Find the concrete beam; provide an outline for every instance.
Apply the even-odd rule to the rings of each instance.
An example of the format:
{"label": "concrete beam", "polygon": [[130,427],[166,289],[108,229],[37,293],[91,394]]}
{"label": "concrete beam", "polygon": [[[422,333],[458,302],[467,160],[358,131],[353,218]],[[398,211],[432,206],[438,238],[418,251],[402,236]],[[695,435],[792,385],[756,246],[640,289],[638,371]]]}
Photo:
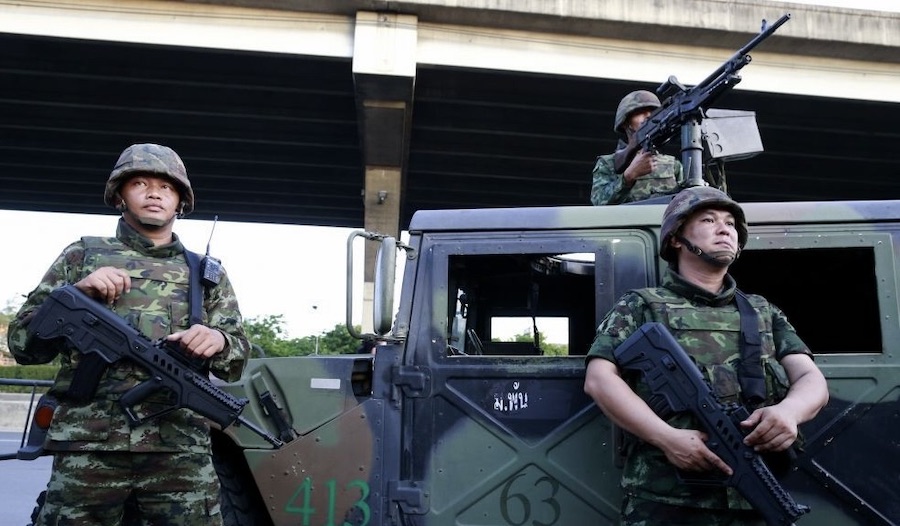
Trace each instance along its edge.
{"label": "concrete beam", "polygon": [[359,12],[356,18],[353,61],[352,67],[365,166],[396,167],[402,175],[407,155],[416,67],[417,43],[417,21],[415,17],[381,13]]}
{"label": "concrete beam", "polygon": [[[418,40],[417,18],[413,16],[361,11],[357,13],[354,41],[353,74],[358,115],[361,146],[365,166],[364,183],[364,226],[366,230],[391,235],[399,239],[400,215],[409,147]],[[364,268],[364,324],[371,324],[372,294],[377,243],[367,241]],[[372,329],[364,325],[364,333]]]}
{"label": "concrete beam", "polygon": [[[564,75],[646,82],[648,89],[653,89],[672,74],[685,84],[695,84],[704,79],[739,48],[752,38],[753,33],[730,49],[694,45],[681,45],[540,33],[483,27],[421,25],[420,30],[418,63],[467,68],[533,72],[539,74]],[[796,55],[773,50],[779,34],[795,21],[791,20],[751,53],[753,61],[742,71],[743,81],[735,89],[788,94],[892,102],[900,102],[900,62],[882,62]],[[893,49],[900,59],[900,47]]]}
{"label": "concrete beam", "polygon": [[278,11],[249,7],[199,4],[184,2],[117,0],[60,0],[40,1],[24,0],[16,3],[0,3],[0,32],[54,37],[234,50],[283,53],[332,57],[351,57],[353,50],[353,20],[344,16],[325,13]]}
{"label": "concrete beam", "polygon": [[[403,46],[395,46],[399,59],[383,52],[379,61],[402,60],[406,69],[418,64],[517,71],[646,82],[651,88],[672,74],[687,84],[697,83],[758,31],[761,17],[773,19],[788,11],[794,17],[753,53],[753,61],[737,89],[900,103],[900,12],[881,12],[804,6],[776,1],[745,2],[738,0],[608,0],[603,2],[524,0],[412,0],[408,1],[352,0],[329,2],[306,0],[248,0],[179,2],[110,0],[26,0],[0,6],[0,32],[313,55],[350,58],[370,50],[354,45],[366,24],[356,20],[358,9],[384,8],[392,13],[407,12],[417,23],[417,39],[404,38],[416,52],[404,55]],[[381,74],[374,61],[357,88],[366,100],[400,100],[411,85],[403,75]],[[399,145],[389,144],[370,152],[396,152]],[[372,164],[387,164],[383,158],[372,158]],[[377,17],[368,23],[377,34]]]}
{"label": "concrete beam", "polygon": [[485,27],[634,41],[731,48],[757,30],[762,18],[773,20],[785,13],[792,13],[795,22],[779,36],[773,50],[811,56],[897,63],[900,59],[900,10],[878,11],[817,6],[770,0],[747,1],[743,0],[592,0],[347,0],[338,2],[315,0],[192,0],[203,3],[239,5],[350,16],[357,11],[364,10],[411,14],[418,17],[420,25],[442,24]]}

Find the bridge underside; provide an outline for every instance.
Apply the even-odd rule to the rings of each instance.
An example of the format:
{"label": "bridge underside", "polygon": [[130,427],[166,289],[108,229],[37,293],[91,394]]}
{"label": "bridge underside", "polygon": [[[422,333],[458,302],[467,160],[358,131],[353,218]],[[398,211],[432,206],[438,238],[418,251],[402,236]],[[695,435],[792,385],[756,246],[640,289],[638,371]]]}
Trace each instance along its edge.
{"label": "bridge underside", "polygon": [[[363,60],[361,47],[384,38],[384,32],[368,36],[348,20],[346,51],[322,54],[106,40],[0,31],[0,209],[106,213],[101,190],[118,153],[131,142],[160,142],[181,152],[198,195],[195,219],[219,217],[227,220],[357,227],[379,217],[383,228],[406,227],[413,212],[420,209],[588,204],[593,159],[614,149],[613,114],[620,97],[632,89],[653,89],[659,81],[688,67],[678,63],[632,79],[598,75],[578,75],[564,69],[547,72],[477,67],[477,57],[453,63],[421,60],[434,51],[419,48],[419,59],[401,55],[400,64],[379,64],[389,56],[379,50]],[[729,189],[741,201],[900,198],[899,104],[889,98],[878,100],[792,92],[790,85],[803,81],[788,70],[777,89],[751,89],[756,61],[743,71],[747,82],[721,99],[717,106],[756,111],[765,153],[727,165]],[[385,26],[394,45],[403,45],[404,31],[432,31],[420,21],[372,15],[372,27]],[[723,61],[732,51],[721,49],[709,56]],[[897,62],[884,65],[891,80]],[[531,41],[532,53],[543,43]]]}

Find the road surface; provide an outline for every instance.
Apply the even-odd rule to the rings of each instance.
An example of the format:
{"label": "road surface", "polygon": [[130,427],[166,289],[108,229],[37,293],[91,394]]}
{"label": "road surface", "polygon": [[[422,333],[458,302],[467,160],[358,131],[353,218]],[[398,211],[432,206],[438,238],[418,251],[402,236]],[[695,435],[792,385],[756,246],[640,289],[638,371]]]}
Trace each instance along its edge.
{"label": "road surface", "polygon": [[[24,526],[31,523],[30,516],[35,504],[35,500],[38,495],[46,486],[50,474],[52,458],[48,456],[32,461],[10,460],[0,461],[0,490],[0,525],[7,526]],[[21,436],[19,432],[0,431],[0,454],[13,452],[19,447]]]}

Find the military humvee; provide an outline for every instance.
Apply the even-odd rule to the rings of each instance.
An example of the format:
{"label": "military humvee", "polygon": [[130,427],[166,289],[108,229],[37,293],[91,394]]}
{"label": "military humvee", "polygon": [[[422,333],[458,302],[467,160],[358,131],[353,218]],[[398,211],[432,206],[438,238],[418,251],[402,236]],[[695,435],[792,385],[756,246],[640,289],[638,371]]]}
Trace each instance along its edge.
{"label": "military humvee", "polygon": [[[398,252],[405,262],[399,306],[391,323],[395,244],[390,237],[382,248],[375,288],[375,326],[379,342],[373,355],[252,360],[240,383],[227,386],[228,391],[255,400],[245,413],[277,432],[273,414],[298,436],[278,451],[244,429],[228,429],[215,440],[225,489],[226,510],[237,524],[316,525],[458,525],[561,526],[615,524],[620,501],[617,460],[611,425],[583,392],[584,358],[600,319],[625,290],[656,284],[665,264],[657,256],[662,205],[421,211],[411,221],[409,243]],[[799,524],[900,524],[900,309],[897,268],[900,264],[900,201],[745,204],[752,235],[733,272],[742,290],[762,294],[784,310],[813,352],[830,385],[831,402],[803,431],[805,451],[783,483],[797,501],[813,508]],[[497,341],[498,330],[508,318],[523,319],[539,331],[545,322],[567,327],[567,355],[548,355],[539,341]],[[271,397],[280,409],[267,412],[259,400]]]}
{"label": "military humvee", "polygon": [[[374,298],[376,352],[372,354],[251,359],[241,381],[223,386],[230,393],[251,399],[243,414],[290,441],[277,450],[245,428],[233,426],[214,435],[215,459],[223,485],[222,503],[227,525],[369,526],[398,525],[570,526],[616,524],[620,500],[618,459],[611,424],[583,392],[584,358],[600,319],[626,290],[656,284],[666,263],[658,258],[659,227],[664,205],[420,211],[412,219],[408,244],[359,232],[352,235],[381,241]],[[798,502],[813,508],[797,522],[813,525],[900,525],[900,303],[897,284],[900,265],[900,201],[757,203],[745,204],[751,239],[732,271],[743,291],[762,294],[784,310],[813,352],[830,385],[831,401],[817,418],[803,427],[804,452],[782,482]],[[549,353],[544,341],[503,341],[500,330],[512,318],[537,330],[555,323],[567,336],[566,354]],[[394,257],[405,261],[399,305],[393,318]]]}

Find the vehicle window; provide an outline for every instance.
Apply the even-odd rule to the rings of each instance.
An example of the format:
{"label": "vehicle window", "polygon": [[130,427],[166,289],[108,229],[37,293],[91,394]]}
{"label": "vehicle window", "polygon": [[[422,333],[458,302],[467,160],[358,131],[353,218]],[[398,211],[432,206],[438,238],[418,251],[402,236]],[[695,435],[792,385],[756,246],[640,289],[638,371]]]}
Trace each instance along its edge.
{"label": "vehicle window", "polygon": [[550,254],[495,254],[487,255],[450,256],[450,291],[455,291],[455,308],[451,309],[453,317],[449,324],[451,353],[460,355],[553,356],[586,353],[595,330],[595,294],[593,258]]}
{"label": "vehicle window", "polygon": [[[496,316],[490,320],[491,334],[491,342],[504,341],[533,342],[540,347],[543,355],[567,355],[569,338],[568,330],[569,322],[568,317],[537,317],[533,319],[529,317],[507,316]],[[537,340],[534,339],[537,333]]]}
{"label": "vehicle window", "polygon": [[731,272],[744,292],[760,294],[784,311],[800,336],[815,354],[862,353],[881,353],[883,349],[878,284],[876,273],[876,250],[875,245],[856,247],[750,250],[743,252]]}

